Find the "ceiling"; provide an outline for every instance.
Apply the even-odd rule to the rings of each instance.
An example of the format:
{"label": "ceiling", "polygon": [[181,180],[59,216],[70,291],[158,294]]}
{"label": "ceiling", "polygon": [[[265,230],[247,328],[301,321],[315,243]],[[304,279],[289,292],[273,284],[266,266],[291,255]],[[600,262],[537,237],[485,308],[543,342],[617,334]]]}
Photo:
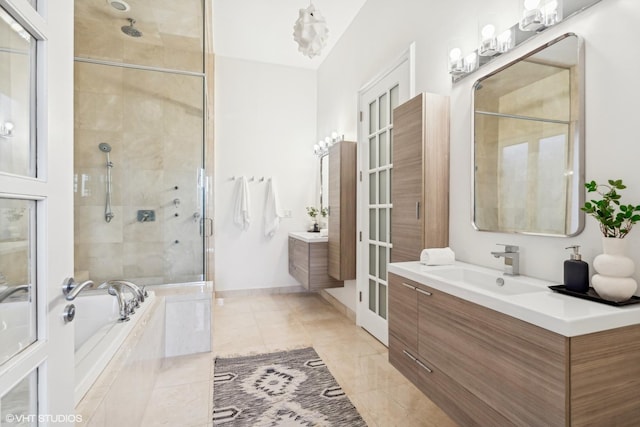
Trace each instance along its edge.
{"label": "ceiling", "polygon": [[213,0],[214,51],[216,55],[302,68],[317,69],[360,10],[366,0],[314,0],[313,3],[317,10],[325,17],[329,31],[328,41],[320,56],[310,59],[298,51],[298,45],[293,39],[293,26],[299,15],[299,10],[309,7],[309,0]]}

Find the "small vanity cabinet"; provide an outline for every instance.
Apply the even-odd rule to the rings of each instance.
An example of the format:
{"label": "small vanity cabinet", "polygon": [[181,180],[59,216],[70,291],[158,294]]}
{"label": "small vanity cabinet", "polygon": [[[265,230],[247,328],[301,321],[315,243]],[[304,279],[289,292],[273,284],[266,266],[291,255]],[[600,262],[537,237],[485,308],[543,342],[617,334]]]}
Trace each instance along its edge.
{"label": "small vanity cabinet", "polygon": [[343,282],[334,279],[328,275],[328,242],[326,237],[312,236],[314,237],[307,237],[310,233],[300,232],[302,233],[290,233],[288,243],[289,273],[305,288],[309,291],[315,291],[326,288],[340,287],[345,286]]}
{"label": "small vanity cabinet", "polygon": [[393,273],[389,273],[389,361],[424,393],[462,426],[488,426],[518,425],[537,426],[636,425],[640,419],[640,408],[636,397],[640,391],[640,325],[632,325],[578,336],[568,337],[465,300]]}

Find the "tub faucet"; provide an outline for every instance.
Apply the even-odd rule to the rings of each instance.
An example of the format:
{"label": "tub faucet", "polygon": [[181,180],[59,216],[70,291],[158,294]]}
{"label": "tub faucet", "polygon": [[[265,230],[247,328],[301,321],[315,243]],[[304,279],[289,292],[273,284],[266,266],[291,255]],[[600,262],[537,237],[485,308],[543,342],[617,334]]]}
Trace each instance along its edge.
{"label": "tub faucet", "polygon": [[504,257],[504,275],[515,276],[519,275],[519,247],[514,245],[502,244],[497,244],[505,247],[504,252],[491,252],[492,255],[497,258]]}
{"label": "tub faucet", "polygon": [[20,285],[18,286],[11,286],[4,290],[5,291],[0,292],[0,302],[2,302],[13,294],[17,292],[23,291],[28,293],[30,290],[30,285]]}
{"label": "tub faucet", "polygon": [[118,302],[119,308],[119,312],[120,318],[117,320],[120,322],[125,322],[130,320],[129,315],[133,314],[134,308],[132,302],[127,301],[126,296],[125,289],[125,285],[119,282],[109,281],[111,282],[105,282],[100,285],[99,288],[107,287],[108,291],[110,295],[116,296]]}
{"label": "tub faucet", "polygon": [[111,280],[106,283],[119,283],[130,289],[136,297],[136,300],[140,303],[144,302],[146,297],[149,296],[147,292],[144,288],[144,286],[141,287],[129,281],[123,280],[117,279],[119,280]]}

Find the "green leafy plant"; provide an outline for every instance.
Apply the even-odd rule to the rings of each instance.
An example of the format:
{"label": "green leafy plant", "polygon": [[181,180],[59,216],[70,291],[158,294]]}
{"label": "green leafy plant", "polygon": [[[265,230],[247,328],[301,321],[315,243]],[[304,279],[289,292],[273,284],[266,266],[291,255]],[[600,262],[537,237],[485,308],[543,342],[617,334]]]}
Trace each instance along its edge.
{"label": "green leafy plant", "polygon": [[599,223],[600,229],[604,237],[623,238],[630,232],[634,224],[640,220],[640,205],[621,204],[621,195],[617,192],[626,188],[621,180],[608,180],[608,184],[599,184],[593,181],[584,184],[589,193],[596,192],[601,196],[602,199],[586,201],[581,210],[595,218]]}
{"label": "green leafy plant", "polygon": [[328,215],[328,209],[327,207],[323,207],[320,211],[321,216],[324,218],[326,218]]}
{"label": "green leafy plant", "polygon": [[320,212],[316,207],[306,207],[307,213],[314,221]]}

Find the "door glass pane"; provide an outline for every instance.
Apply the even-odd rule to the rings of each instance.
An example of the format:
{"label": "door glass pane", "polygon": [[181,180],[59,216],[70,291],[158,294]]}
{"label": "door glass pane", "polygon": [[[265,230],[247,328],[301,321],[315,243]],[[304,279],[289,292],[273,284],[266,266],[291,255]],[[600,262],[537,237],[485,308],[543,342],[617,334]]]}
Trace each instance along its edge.
{"label": "door glass pane", "polygon": [[377,240],[376,231],[376,210],[377,209],[373,208],[369,210],[369,239],[372,240]]}
{"label": "door glass pane", "polygon": [[37,369],[22,380],[7,393],[0,398],[0,424],[2,427],[7,426],[37,426],[38,411],[37,400]]}
{"label": "door glass pane", "polygon": [[387,317],[387,286],[381,283],[378,284],[379,302],[379,314],[382,318],[386,319]]}
{"label": "door glass pane", "polygon": [[371,103],[370,102],[369,109],[369,134],[371,134],[375,132],[377,128],[377,124],[376,103],[375,101]]}
{"label": "door glass pane", "polygon": [[386,93],[380,97],[379,100],[379,129],[383,128],[384,127],[388,124],[388,108],[387,95]]}
{"label": "door glass pane", "polygon": [[4,10],[0,7],[0,172],[35,177],[35,136],[32,131],[35,127],[35,87],[35,50],[36,42],[23,27],[11,18]]}
{"label": "door glass pane", "polygon": [[[391,89],[390,94],[390,102],[391,106],[390,107],[392,111],[398,106],[399,100],[399,86],[397,85]],[[393,115],[391,118],[391,123],[393,123]]]}
{"label": "door glass pane", "polygon": [[376,157],[377,153],[377,140],[375,136],[374,136],[369,139],[369,169],[373,169],[377,167],[377,161]]}
{"label": "door glass pane", "polygon": [[387,279],[387,248],[385,247],[379,247],[379,278],[386,281]]}
{"label": "door glass pane", "polygon": [[26,200],[0,198],[0,355],[0,365],[6,361],[36,340],[35,253],[35,202]]}
{"label": "door glass pane", "polygon": [[377,204],[377,196],[376,198],[377,190],[377,185],[376,173],[374,172],[369,175],[369,204]]}
{"label": "door glass pane", "polygon": [[369,274],[372,276],[376,276],[377,271],[376,266],[376,262],[377,246],[370,243],[369,248]]}
{"label": "door glass pane", "polygon": [[369,310],[374,311],[372,312],[377,312],[376,301],[376,282],[373,280],[369,280]]}
{"label": "door glass pane", "polygon": [[388,241],[387,236],[387,209],[381,208],[383,209],[379,209],[379,240],[382,242],[386,242]]}
{"label": "door glass pane", "polygon": [[389,160],[388,151],[389,150],[387,142],[387,134],[386,132],[382,132],[379,136],[379,162],[380,166],[384,166],[388,164]]}
{"label": "door glass pane", "polygon": [[393,129],[389,129],[389,163],[392,163],[393,161]]}
{"label": "door glass pane", "polygon": [[379,176],[379,204],[384,204],[389,203],[388,199],[387,188],[387,181],[388,171],[384,170],[385,171],[380,171]]}

